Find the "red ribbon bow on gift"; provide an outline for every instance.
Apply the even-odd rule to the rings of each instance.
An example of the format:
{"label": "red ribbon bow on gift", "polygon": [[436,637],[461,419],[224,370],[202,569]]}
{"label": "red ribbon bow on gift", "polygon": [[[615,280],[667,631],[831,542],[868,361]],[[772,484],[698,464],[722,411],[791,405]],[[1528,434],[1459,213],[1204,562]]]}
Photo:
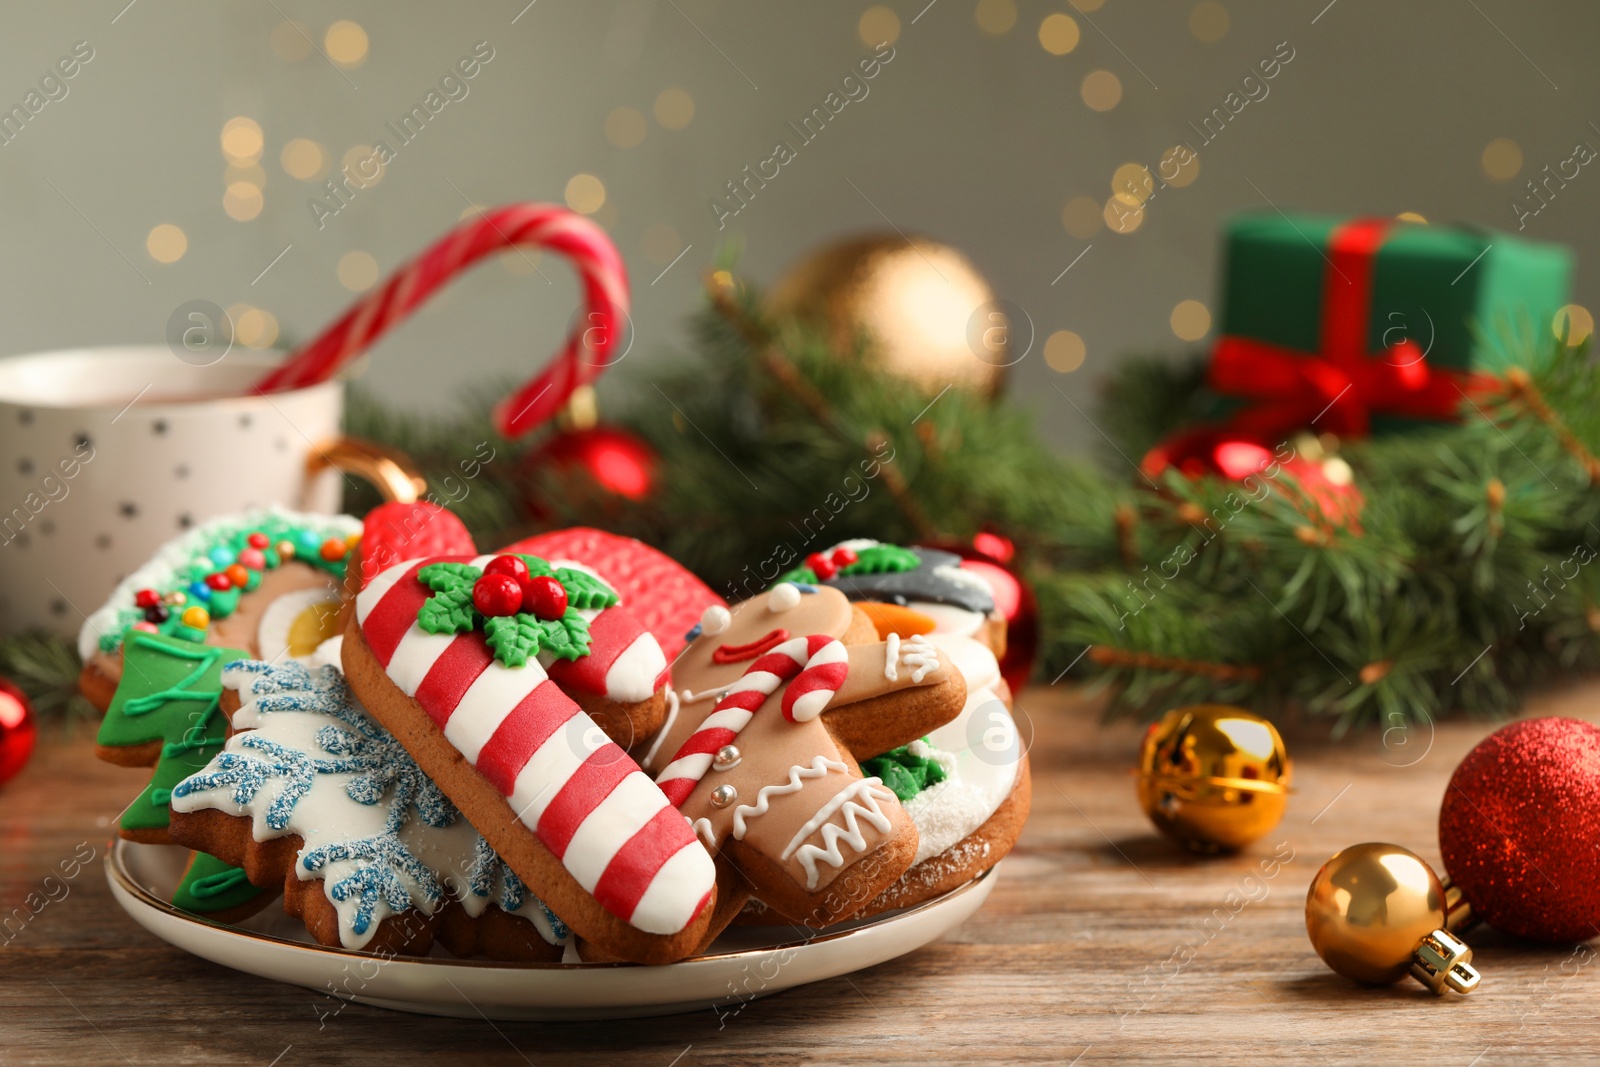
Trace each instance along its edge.
{"label": "red ribbon bow on gift", "polygon": [[1367,352],[1376,253],[1383,243],[1392,220],[1371,218],[1352,220],[1331,233],[1324,277],[1319,351],[1310,353],[1245,337],[1225,336],[1216,341],[1208,381],[1217,392],[1250,398],[1260,403],[1229,420],[1234,430],[1268,439],[1279,439],[1293,431],[1311,426],[1343,436],[1365,436],[1373,412],[1443,420],[1453,419],[1463,397],[1493,386],[1492,376],[1429,365],[1424,351],[1408,338],[1377,352]]}

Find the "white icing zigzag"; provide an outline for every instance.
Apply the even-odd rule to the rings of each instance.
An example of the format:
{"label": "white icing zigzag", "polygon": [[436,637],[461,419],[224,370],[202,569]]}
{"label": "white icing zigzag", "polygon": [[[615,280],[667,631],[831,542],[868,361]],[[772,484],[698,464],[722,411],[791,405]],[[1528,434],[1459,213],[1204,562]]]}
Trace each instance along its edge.
{"label": "white icing zigzag", "polygon": [[897,648],[900,662],[912,670],[912,682],[920,685],[928,673],[939,669],[940,663],[936,647],[923,636],[917,635],[898,643]]}
{"label": "white icing zigzag", "polygon": [[[807,874],[807,890],[815,890],[818,882],[817,864],[820,859],[835,868],[843,867],[844,857],[838,845],[841,840],[857,852],[865,851],[866,841],[858,820],[864,819],[881,833],[888,833],[893,825],[879,806],[879,801],[895,799],[894,794],[881,786],[880,778],[868,777],[856,781],[836,795],[799,830],[782,854],[781,859],[797,858]],[[823,845],[800,844],[820,827]],[[836,812],[842,817],[843,825],[829,822]]]}
{"label": "white icing zigzag", "polygon": [[[823,777],[830,771],[848,773],[848,767],[843,763],[818,754],[809,766],[796,764],[790,768],[787,782],[765,786],[758,791],[755,804],[740,805],[735,809],[733,819],[733,835],[736,840],[743,840],[746,833],[747,820],[764,814],[769,810],[771,798],[795,793],[802,789],[804,781]],[[801,835],[802,839],[816,828],[812,828]],[[782,858],[787,859],[790,853],[786,852]]]}

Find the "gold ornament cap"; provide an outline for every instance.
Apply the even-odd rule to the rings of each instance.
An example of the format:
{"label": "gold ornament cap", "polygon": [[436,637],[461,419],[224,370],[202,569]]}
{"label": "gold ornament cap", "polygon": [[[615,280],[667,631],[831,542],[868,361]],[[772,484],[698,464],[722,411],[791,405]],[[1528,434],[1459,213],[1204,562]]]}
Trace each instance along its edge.
{"label": "gold ornament cap", "polygon": [[1283,740],[1271,722],[1245,709],[1223,705],[1197,705],[1173,710],[1148,729],[1142,744],[1136,789],[1141,807],[1159,830],[1196,851],[1208,853],[1242,848],[1271,831],[1282,818],[1287,804],[1292,768]]}
{"label": "gold ornament cap", "polygon": [[1477,989],[1481,975],[1470,965],[1472,949],[1450,932],[1452,894],[1424,860],[1401,846],[1385,843],[1363,843],[1344,849],[1328,860],[1312,880],[1306,903],[1307,933],[1316,952],[1333,971],[1358,982],[1389,985],[1410,975],[1438,996],[1450,991],[1465,994]]}

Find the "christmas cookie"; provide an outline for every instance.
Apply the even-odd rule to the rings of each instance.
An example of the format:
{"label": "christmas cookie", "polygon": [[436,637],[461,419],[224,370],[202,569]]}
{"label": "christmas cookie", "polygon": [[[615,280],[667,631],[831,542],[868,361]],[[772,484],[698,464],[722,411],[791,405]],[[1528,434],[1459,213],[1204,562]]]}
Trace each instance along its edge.
{"label": "christmas cookie", "polygon": [[411,560],[381,571],[359,593],[341,645],[344,668],[354,690],[516,871],[572,929],[617,957],[650,964],[687,957],[704,940],[716,894],[712,859],[662,793],[600,726],[620,734],[633,712],[625,702],[657,695],[664,716],[666,661],[652,637],[620,606],[617,591],[583,565],[524,554]]}
{"label": "christmas cookie", "polygon": [[226,665],[222,681],[236,693],[232,737],[201,771],[176,784],[171,795],[173,837],[239,865],[255,885],[283,888],[286,912],[303,920],[309,932],[323,945],[385,953],[426,954],[436,938],[457,955],[483,954],[502,960],[558,961],[567,930],[533,896],[396,741],[353,698],[337,667],[239,660]]}
{"label": "christmas cookie", "polygon": [[917,546],[906,548],[867,539],[845,541],[807,557],[803,564],[778,579],[838,588],[863,609],[885,638],[891,631],[903,637],[929,633],[952,634],[979,639],[999,657],[1005,653],[1006,622],[997,610],[992,589],[982,575],[963,567],[960,555]]}
{"label": "christmas cookie", "polygon": [[[937,635],[931,638],[967,680],[968,696],[960,715],[924,738],[862,762],[863,773],[878,776],[896,795],[919,832],[915,864],[853,917],[862,918],[919,904],[965,883],[1002,860],[1018,839],[1030,807],[1031,785],[1027,760],[1017,741],[1017,731],[1009,712],[1010,696],[993,654],[977,641],[952,635]],[[740,924],[781,925],[788,920],[758,901],[752,901],[739,918]]]}
{"label": "christmas cookie", "polygon": [[[590,528],[581,527],[540,534],[510,546],[503,551],[579,561],[603,575],[629,605],[638,621],[655,637],[668,661],[674,659],[688,642],[685,636],[709,606],[726,606],[726,601],[671,557],[637,540]],[[450,554],[458,549],[417,555]]]}
{"label": "christmas cookie", "polygon": [[347,550],[356,542],[360,524],[348,516],[309,515],[275,508],[207,522],[164,546],[154,558],[118,585],[109,600],[87,618],[79,636],[79,650],[84,666],[79,685],[87,698],[102,710],[108,707],[123,672],[122,649],[128,633],[155,633],[185,641],[241,649],[269,660],[308,654],[336,631]]}
{"label": "christmas cookie", "polygon": [[731,609],[709,608],[675,669],[676,713],[646,755],[646,765],[658,769],[657,781],[706,843],[738,871],[741,879],[727,891],[748,890],[789,919],[820,927],[848,917],[894,882],[915,861],[917,833],[894,793],[879,778],[864,776],[857,761],[916,739],[960,713],[965,685],[926,638],[892,635],[881,643],[872,624],[836,589],[786,583]]}
{"label": "christmas cookie", "polygon": [[[220,706],[222,663],[241,654],[235,651],[134,630],[125,641],[126,670],[98,731],[96,754],[101,759],[120,766],[155,768],[149,782],[119,816],[118,834],[126,840],[170,845],[168,804],[173,786],[205,765],[223,746],[228,725]],[[245,917],[265,905],[271,897],[247,882],[242,873],[213,857],[197,853],[192,858],[172,900],[177,906],[226,922]]]}

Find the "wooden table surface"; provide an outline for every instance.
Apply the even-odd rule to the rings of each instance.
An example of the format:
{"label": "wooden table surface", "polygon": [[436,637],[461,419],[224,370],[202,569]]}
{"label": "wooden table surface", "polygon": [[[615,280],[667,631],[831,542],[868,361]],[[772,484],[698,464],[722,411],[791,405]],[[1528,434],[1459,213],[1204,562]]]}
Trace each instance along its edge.
{"label": "wooden table surface", "polygon": [[[1062,689],[1026,691],[1018,705],[1033,737],[1034,807],[1027,829],[986,906],[954,934],[902,960],[749,1003],[726,1020],[714,1012],[613,1023],[522,1024],[431,1018],[351,1004],[322,1024],[327,998],[196,960],[147,934],[113,904],[101,866],[112,819],[144,781],[140,773],[98,763],[86,740],[44,745],[24,774],[0,792],[0,914],[8,914],[85,841],[98,857],[0,950],[0,1067],[25,1064],[319,1063],[413,1062],[694,1064],[1182,1061],[1226,1064],[1419,1062],[1464,1067],[1510,1062],[1593,1062],[1600,1037],[1594,1004],[1600,972],[1591,949],[1534,948],[1479,928],[1469,937],[1485,980],[1473,996],[1436,999],[1413,983],[1379,990],[1356,987],[1324,969],[1305,939],[1302,908],[1308,882],[1326,856],[1362,840],[1394,840],[1437,862],[1436,813],[1449,773],[1491,725],[1460,721],[1405,736],[1373,734],[1332,744],[1316,728],[1290,740],[1298,788],[1282,826],[1245,854],[1217,859],[1192,858],[1155,835],[1134,802],[1129,773],[1140,731],[1129,725],[1098,726],[1096,706]],[[1600,719],[1600,683],[1545,693],[1528,711]]]}

